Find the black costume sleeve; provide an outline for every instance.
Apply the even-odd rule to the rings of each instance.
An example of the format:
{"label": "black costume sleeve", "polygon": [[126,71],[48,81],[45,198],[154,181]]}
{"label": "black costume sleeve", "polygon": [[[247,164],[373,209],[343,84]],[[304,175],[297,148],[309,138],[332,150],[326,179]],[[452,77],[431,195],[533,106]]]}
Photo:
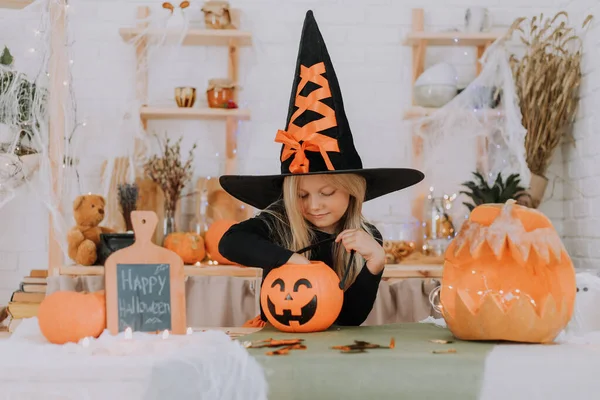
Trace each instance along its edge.
{"label": "black costume sleeve", "polygon": [[[373,275],[364,263],[363,267],[353,283],[345,292],[343,306],[336,322],[338,325],[353,326],[357,326],[361,324],[365,321],[372,309],[376,298],[383,271],[379,274]],[[382,246],[383,242],[382,235],[374,226],[370,225],[374,237]]]}
{"label": "black costume sleeve", "polygon": [[219,243],[219,252],[226,258],[231,261],[247,267],[257,267],[264,268],[263,277],[272,269],[280,266],[286,263],[293,254],[291,250],[286,249],[273,243],[270,236],[268,227],[262,216],[256,216],[232,226],[223,236]]}

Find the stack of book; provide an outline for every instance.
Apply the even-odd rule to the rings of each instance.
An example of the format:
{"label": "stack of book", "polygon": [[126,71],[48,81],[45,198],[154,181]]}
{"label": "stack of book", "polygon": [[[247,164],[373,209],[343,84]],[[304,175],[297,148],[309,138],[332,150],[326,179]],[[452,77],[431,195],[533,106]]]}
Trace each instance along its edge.
{"label": "stack of book", "polygon": [[37,316],[39,306],[45,297],[47,284],[46,282],[48,270],[32,270],[29,276],[24,277],[17,291],[13,292],[9,303],[7,307],[8,314],[11,318],[8,327],[9,332],[13,332],[22,319],[29,318]]}

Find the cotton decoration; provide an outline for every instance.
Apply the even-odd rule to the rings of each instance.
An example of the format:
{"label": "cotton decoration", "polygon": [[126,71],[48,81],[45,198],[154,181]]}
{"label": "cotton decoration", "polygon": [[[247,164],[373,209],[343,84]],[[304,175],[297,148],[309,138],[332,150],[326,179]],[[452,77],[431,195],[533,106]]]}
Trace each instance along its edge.
{"label": "cotton decoration", "polygon": [[106,331],[97,339],[85,338],[76,344],[56,345],[48,343],[39,330],[37,318],[24,319],[11,337],[0,342],[2,374],[0,380],[5,398],[26,399],[122,399],[198,399],[267,400],[267,382],[262,367],[248,352],[240,342],[219,331],[196,332],[185,335],[169,335],[134,332],[128,335],[125,331],[114,337]]}
{"label": "cotton decoration", "polygon": [[[487,49],[480,60],[483,66],[481,73],[459,94],[441,108],[435,110],[428,115],[414,120],[416,133],[423,143],[423,168],[428,186],[433,187],[437,193],[457,193],[465,189],[460,186],[474,171],[479,170],[491,185],[500,172],[505,180],[512,173],[520,173],[521,185],[528,187],[530,180],[530,172],[526,164],[524,142],[526,131],[521,123],[521,115],[504,38],[500,38]],[[460,218],[469,211],[461,204],[466,199],[458,198],[452,212]]]}

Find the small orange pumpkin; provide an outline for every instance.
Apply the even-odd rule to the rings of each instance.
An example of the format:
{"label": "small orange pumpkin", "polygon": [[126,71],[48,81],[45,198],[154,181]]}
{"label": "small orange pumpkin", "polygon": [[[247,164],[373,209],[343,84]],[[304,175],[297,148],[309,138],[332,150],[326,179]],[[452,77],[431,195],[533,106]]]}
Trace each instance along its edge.
{"label": "small orange pumpkin", "polygon": [[201,235],[191,232],[174,232],[167,236],[164,243],[164,247],[178,254],[182,259],[185,264],[194,264],[203,260],[206,254],[204,240]]}
{"label": "small orange pumpkin", "polygon": [[230,261],[220,254],[218,250],[219,243],[222,237],[230,227],[238,223],[236,220],[221,219],[223,220],[217,220],[210,225],[205,234],[205,239],[206,249],[211,259],[223,265],[237,265]]}
{"label": "small orange pumpkin", "polygon": [[286,264],[270,271],[263,282],[260,295],[261,305],[264,313],[269,322],[277,329],[284,332],[316,332],[328,329],[336,320],[341,310],[343,302],[343,291],[339,288],[340,281],[336,273],[324,263],[319,261],[312,261],[311,264],[302,265]]}
{"label": "small orange pumpkin", "polygon": [[106,329],[106,304],[104,291],[92,292],[57,291],[45,297],[39,307],[38,314],[38,321],[41,332],[48,341],[54,344],[64,344],[68,342],[76,343],[87,336],[96,338]]}
{"label": "small orange pumpkin", "polygon": [[550,220],[539,211],[516,204],[513,199],[504,204],[486,204],[476,207],[446,251],[440,295],[441,310],[449,329],[457,338],[465,340],[501,340],[537,343],[552,341],[568,323],[572,316],[576,291],[575,272],[572,262]]}

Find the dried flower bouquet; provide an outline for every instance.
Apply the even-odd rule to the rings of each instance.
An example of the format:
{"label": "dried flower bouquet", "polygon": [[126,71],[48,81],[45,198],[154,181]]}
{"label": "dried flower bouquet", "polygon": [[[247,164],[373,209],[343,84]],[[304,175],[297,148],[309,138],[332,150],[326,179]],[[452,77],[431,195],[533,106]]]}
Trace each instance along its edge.
{"label": "dried flower bouquet", "polygon": [[[552,18],[544,18],[544,14],[532,17],[526,34],[522,26],[526,18],[517,18],[509,30],[508,38],[516,31],[521,32],[521,42],[526,46],[524,56],[519,59],[514,54],[511,58],[511,64],[515,81],[517,95],[519,99],[523,125],[527,131],[525,139],[526,158],[528,166],[532,174],[530,193],[532,200],[532,206],[537,208],[543,196],[547,183],[546,172],[552,161],[553,155],[563,136],[570,134],[577,111],[581,78],[582,42],[568,22],[568,14],[563,11],[558,13]],[[583,21],[583,29],[592,20],[591,14]]]}
{"label": "dried flower bouquet", "polygon": [[181,197],[182,190],[193,175],[193,153],[196,148],[196,144],[193,145],[189,152],[188,160],[184,163],[181,158],[180,151],[181,137],[177,141],[172,144],[170,139],[166,139],[163,150],[162,155],[155,155],[151,156],[144,166],[144,170],[147,176],[161,187],[163,191],[165,200],[165,210],[174,213],[178,201]]}

